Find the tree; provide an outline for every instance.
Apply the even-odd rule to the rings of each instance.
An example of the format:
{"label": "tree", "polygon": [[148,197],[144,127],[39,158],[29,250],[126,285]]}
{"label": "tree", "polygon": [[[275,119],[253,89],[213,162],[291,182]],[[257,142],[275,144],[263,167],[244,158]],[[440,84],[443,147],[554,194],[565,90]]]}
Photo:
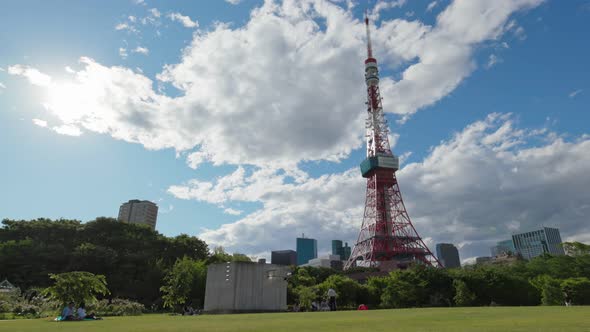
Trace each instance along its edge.
{"label": "tree", "polygon": [[577,256],[586,255],[590,254],[590,245],[579,242],[563,242],[562,246],[567,255],[573,256]]}
{"label": "tree", "polygon": [[583,305],[590,304],[590,279],[583,277],[578,278],[569,278],[562,281],[561,286],[562,292],[568,296],[571,300],[573,304]]}
{"label": "tree", "polygon": [[357,303],[357,298],[361,295],[362,289],[361,285],[352,279],[348,277],[336,274],[332,274],[334,275],[329,276],[326,280],[317,286],[319,291],[322,296],[326,295],[327,291],[331,288],[335,290],[337,294],[337,300],[340,306],[352,306],[356,307]]}
{"label": "tree", "polygon": [[295,293],[296,293],[299,300],[299,303],[301,307],[307,308],[311,308],[311,302],[315,300],[316,300],[317,295],[317,291],[315,287],[310,287],[300,286],[295,289]]}
{"label": "tree", "polygon": [[455,290],[454,302],[458,306],[470,306],[474,303],[476,299],[476,295],[471,291],[465,282],[459,279],[455,279],[453,282],[453,286]]}
{"label": "tree", "polygon": [[163,294],[164,306],[170,308],[176,308],[190,301],[198,301],[198,305],[202,305],[204,299],[207,268],[204,261],[195,261],[185,256],[181,259],[178,259],[171,270],[164,279],[165,284],[160,289]]}
{"label": "tree", "polygon": [[73,302],[77,303],[86,302],[88,303],[96,301],[96,295],[106,295],[110,293],[107,287],[105,276],[101,275],[95,275],[91,273],[82,271],[71,272],[58,274],[50,274],[50,279],[54,280],[54,285],[45,289],[43,293],[64,304],[69,302]]}
{"label": "tree", "polygon": [[540,275],[530,280],[531,284],[541,292],[541,303],[548,306],[551,305],[559,305],[563,304],[564,297],[563,292],[560,286],[560,281],[548,275]]}

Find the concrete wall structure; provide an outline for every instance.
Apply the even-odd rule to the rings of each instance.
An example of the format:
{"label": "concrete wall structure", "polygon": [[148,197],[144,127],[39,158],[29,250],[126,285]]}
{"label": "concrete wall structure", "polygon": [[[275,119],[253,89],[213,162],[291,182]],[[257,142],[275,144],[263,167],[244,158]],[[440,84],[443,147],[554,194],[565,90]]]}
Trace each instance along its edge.
{"label": "concrete wall structure", "polygon": [[270,264],[263,264],[248,262],[229,262],[227,263],[213,264],[208,267],[204,308],[205,312],[214,313],[282,311],[287,311],[287,283],[286,279],[290,271],[288,267]]}

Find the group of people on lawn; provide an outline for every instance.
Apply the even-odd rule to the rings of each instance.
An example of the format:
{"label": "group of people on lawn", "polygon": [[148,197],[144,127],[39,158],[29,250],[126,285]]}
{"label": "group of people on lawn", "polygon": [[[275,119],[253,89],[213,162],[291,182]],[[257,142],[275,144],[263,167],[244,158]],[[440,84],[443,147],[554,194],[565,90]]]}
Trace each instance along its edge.
{"label": "group of people on lawn", "polygon": [[96,317],[94,313],[88,314],[86,312],[85,306],[84,302],[80,303],[79,308],[75,309],[75,302],[71,302],[62,310],[61,317],[60,321],[67,321],[90,320],[97,320],[102,318]]}
{"label": "group of people on lawn", "polygon": [[[337,311],[336,304],[337,292],[331,288],[326,293],[328,301],[324,300],[318,303],[318,301],[311,301],[311,311]],[[301,311],[301,307],[296,303],[293,307],[293,312],[297,312]],[[357,310],[368,310],[368,307],[364,304],[360,304]]]}

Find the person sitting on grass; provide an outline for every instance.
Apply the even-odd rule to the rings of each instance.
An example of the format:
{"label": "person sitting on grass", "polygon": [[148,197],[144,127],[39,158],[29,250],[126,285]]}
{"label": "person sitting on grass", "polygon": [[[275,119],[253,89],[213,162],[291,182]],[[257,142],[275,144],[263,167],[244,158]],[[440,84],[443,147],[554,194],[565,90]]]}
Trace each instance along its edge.
{"label": "person sitting on grass", "polygon": [[189,301],[183,308],[183,315],[195,315],[199,313],[193,308],[191,303]]}
{"label": "person sitting on grass", "polygon": [[76,320],[76,317],[74,315],[74,302],[70,302],[62,311],[61,316],[61,320],[64,321],[72,321]]}
{"label": "person sitting on grass", "polygon": [[79,320],[99,320],[102,318],[96,317],[94,313],[88,314],[86,312],[85,308],[85,304],[86,303],[82,302],[77,310],[77,315]]}

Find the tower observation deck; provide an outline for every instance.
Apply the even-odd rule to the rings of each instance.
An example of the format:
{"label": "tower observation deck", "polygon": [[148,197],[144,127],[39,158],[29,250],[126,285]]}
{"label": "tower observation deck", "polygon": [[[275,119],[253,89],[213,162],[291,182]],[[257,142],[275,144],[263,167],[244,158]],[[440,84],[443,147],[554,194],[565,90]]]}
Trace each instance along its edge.
{"label": "tower observation deck", "polygon": [[367,179],[366,198],[363,220],[358,239],[344,268],[348,269],[357,266],[387,269],[405,268],[413,264],[423,264],[437,267],[441,267],[439,262],[422,240],[412,224],[409,216],[404,205],[395,172],[399,169],[399,158],[392,153],[388,137],[389,127],[383,111],[379,87],[379,74],[377,60],[373,57],[368,16],[365,18],[367,41],[367,58],[365,62],[365,80],[367,88],[366,151],[366,159],[360,163],[361,175]]}

